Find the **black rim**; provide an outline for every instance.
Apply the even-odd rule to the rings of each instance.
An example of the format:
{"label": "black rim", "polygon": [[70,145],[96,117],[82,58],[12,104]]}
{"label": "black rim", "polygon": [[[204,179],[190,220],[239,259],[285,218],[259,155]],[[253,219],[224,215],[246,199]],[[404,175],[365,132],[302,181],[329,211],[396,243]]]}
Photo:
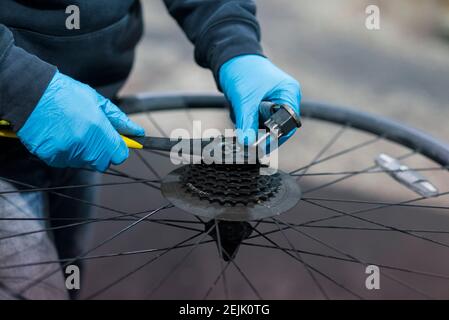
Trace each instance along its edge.
{"label": "black rim", "polygon": [[[415,150],[441,165],[445,166],[449,164],[449,145],[425,133],[407,126],[395,121],[371,114],[347,108],[326,104],[308,101],[301,102],[301,116],[349,126],[353,128],[372,133],[385,139]],[[164,95],[156,94],[140,94],[142,95],[120,97],[117,102],[125,113],[132,114],[143,112],[184,109],[197,109],[214,108],[218,109],[229,108],[229,104],[223,96],[214,94],[192,95],[168,94]]]}

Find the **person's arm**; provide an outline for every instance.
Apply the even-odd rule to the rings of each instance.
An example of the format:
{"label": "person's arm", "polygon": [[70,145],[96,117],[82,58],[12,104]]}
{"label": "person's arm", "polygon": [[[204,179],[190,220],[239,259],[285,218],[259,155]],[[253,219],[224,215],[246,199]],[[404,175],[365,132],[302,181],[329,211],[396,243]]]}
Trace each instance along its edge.
{"label": "person's arm", "polygon": [[226,0],[214,1],[206,0],[202,1],[192,0],[164,0],[168,10],[171,15],[178,23],[186,35],[195,47],[195,60],[201,66],[211,69],[213,72],[218,85],[219,84],[218,77],[219,68],[227,61],[234,57],[241,55],[250,54],[263,55],[260,43],[260,28],[255,16],[256,8],[254,1],[250,0]]}
{"label": "person's arm", "polygon": [[29,151],[50,165],[57,167],[89,167],[101,171],[106,170],[110,164],[119,164],[127,159],[129,151],[118,132],[129,135],[144,135],[144,130],[135,124],[110,101],[99,94],[89,86],[60,73],[57,68],[41,60],[37,57],[14,45],[13,34],[4,26],[0,24],[0,119],[6,120],[11,123],[19,138]]}
{"label": "person's arm", "polygon": [[[210,68],[213,72],[218,88],[223,91],[234,109],[238,137],[240,142],[250,144],[255,141],[259,122],[259,106],[262,100],[266,100],[281,104],[289,104],[299,115],[301,95],[299,83],[289,75],[281,70],[264,57],[260,43],[260,28],[256,18],[256,7],[253,0],[164,0],[169,12],[177,21],[195,47],[195,59],[199,65]],[[281,144],[295,132],[293,130],[289,135],[281,138]]]}
{"label": "person's arm", "polygon": [[0,119],[6,119],[14,126],[14,130],[18,131],[23,125],[35,107],[50,82],[56,71],[56,67],[51,65],[28,53],[22,49],[14,45],[14,39],[10,30],[5,26],[0,24]]}

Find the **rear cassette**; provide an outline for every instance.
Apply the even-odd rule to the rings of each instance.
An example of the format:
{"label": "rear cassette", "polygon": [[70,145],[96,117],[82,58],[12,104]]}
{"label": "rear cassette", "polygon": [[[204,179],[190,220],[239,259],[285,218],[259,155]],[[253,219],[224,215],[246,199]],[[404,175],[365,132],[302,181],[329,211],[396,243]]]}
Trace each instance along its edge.
{"label": "rear cassette", "polygon": [[271,168],[262,167],[257,164],[229,164],[215,165],[197,164],[183,166],[173,171],[163,180],[161,190],[163,195],[175,206],[192,214],[210,219],[237,221],[248,221],[261,219],[279,215],[295,206],[301,198],[301,191],[294,178],[281,171],[274,172]]}

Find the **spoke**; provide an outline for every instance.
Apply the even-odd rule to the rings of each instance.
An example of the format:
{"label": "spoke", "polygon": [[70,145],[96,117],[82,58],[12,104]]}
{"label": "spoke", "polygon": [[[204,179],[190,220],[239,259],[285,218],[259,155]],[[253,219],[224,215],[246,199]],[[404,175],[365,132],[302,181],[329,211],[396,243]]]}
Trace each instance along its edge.
{"label": "spoke", "polygon": [[28,300],[27,298],[20,294],[13,292],[15,291],[8,286],[2,282],[0,280],[0,288],[7,294],[11,297],[18,300]]}
{"label": "spoke", "polygon": [[[192,137],[194,138],[196,136],[196,132],[194,132],[194,128],[193,126],[194,120],[191,114],[191,111],[187,109],[184,109],[185,111],[186,116],[189,123],[189,125],[192,130]],[[199,132],[199,137],[201,134],[201,132]]]}
{"label": "spoke", "polygon": [[[81,203],[97,208],[116,213],[122,214],[126,214],[127,213],[116,209],[115,209],[101,205],[82,199],[67,195],[63,193],[53,191],[49,191],[49,193],[68,199]],[[18,185],[27,187],[28,188],[39,188],[35,186],[27,183],[26,183],[11,179],[3,177],[0,177],[0,180],[3,180],[10,183]]]}
{"label": "spoke", "polygon": [[[418,197],[420,198],[416,198],[396,203],[397,204],[389,204],[381,205],[374,207],[366,209],[364,209],[352,212],[353,215],[358,214],[376,211],[382,209],[415,202],[428,199],[429,198],[423,197]],[[300,225],[308,225],[312,223],[334,220],[345,216],[341,214],[337,214],[332,216],[318,219],[310,220],[303,223]],[[434,198],[444,196],[449,194],[449,190],[448,192],[441,193],[434,197]],[[300,199],[303,201],[306,202],[308,201]]]}
{"label": "spoke", "polygon": [[[319,228],[326,229],[348,230],[361,231],[374,231],[391,232],[395,232],[395,230],[388,229],[382,228],[378,228],[358,227],[342,226],[320,225],[300,225],[291,223],[289,224],[293,226],[302,227],[316,229],[321,229]],[[402,229],[409,232],[424,233],[446,234],[449,234],[449,231],[431,230],[409,229]]]}
{"label": "spoke", "polygon": [[143,163],[147,168],[148,169],[152,172],[154,176],[161,180],[161,176],[158,173],[151,165],[142,155],[138,150],[135,150],[135,153],[138,157]]}
{"label": "spoke", "polygon": [[130,224],[90,249],[84,252],[78,256],[64,264],[63,266],[55,269],[40,277],[34,281],[30,284],[24,287],[20,292],[21,295],[33,287],[54,274],[60,271],[61,268],[64,269],[69,265],[75,263],[78,259],[83,257],[87,255],[95,250],[108,243],[119,236],[137,225],[145,219],[153,215],[162,210],[167,209],[170,205],[166,205],[159,208],[148,213],[143,217]]}
{"label": "spoke", "polygon": [[[139,179],[134,181],[120,182],[116,182],[100,183],[92,184],[70,185],[65,186],[45,187],[40,188],[38,187],[26,189],[18,189],[2,191],[1,190],[0,195],[20,193],[39,192],[43,192],[59,190],[65,190],[85,188],[98,187],[111,186],[128,185],[141,183],[156,182],[155,180],[151,179]],[[151,186],[158,189],[160,188],[152,185]]]}
{"label": "spoke", "polygon": [[331,148],[347,129],[349,127],[345,126],[342,126],[330,140],[315,156],[311,162],[302,170],[301,169],[301,173],[298,177],[297,180],[298,184],[299,182],[312,166],[316,164],[322,156],[326,152]]}
{"label": "spoke", "polygon": [[335,158],[346,154],[364,147],[374,143],[378,141],[382,138],[381,136],[377,136],[377,137],[370,139],[366,141],[345,149],[326,157],[316,161],[313,163],[302,167],[292,171],[288,174],[294,174],[298,172],[309,168],[316,165]]}
{"label": "spoke", "polygon": [[[129,277],[141,270],[145,267],[149,265],[158,260],[166,254],[179,247],[185,243],[203,234],[203,232],[196,234],[184,240],[179,242],[171,247],[163,251],[156,256],[128,272],[124,275],[115,280],[106,286],[95,292],[87,297],[86,300],[90,300],[94,298],[108,290],[124,280]],[[190,245],[192,246],[196,244]]]}
{"label": "spoke", "polygon": [[[355,257],[340,249],[325,242],[320,239],[309,234],[303,231],[296,227],[292,226],[285,222],[283,222],[279,219],[276,219],[285,225],[289,226],[292,230],[330,249],[335,252],[355,261],[362,265],[366,266],[370,265],[364,261]],[[384,272],[385,277],[408,288],[413,291],[429,299],[433,299],[430,296],[418,289],[413,287],[399,279]]]}
{"label": "spoke", "polygon": [[25,212],[24,208],[22,207],[26,206],[26,203],[22,203],[22,205],[20,206],[11,199],[8,198],[11,198],[0,194],[0,198],[7,202],[7,203],[13,207],[22,214],[26,216],[26,215],[30,213],[29,211]]}
{"label": "spoke", "polygon": [[[0,218],[0,221],[93,221],[91,222],[97,221],[98,218],[93,218],[71,217],[39,217],[27,218],[11,217],[9,218]],[[199,224],[199,222],[195,221],[186,220],[170,219],[145,219],[145,222],[155,222],[160,223],[164,222],[171,223]],[[131,218],[123,217],[129,215],[124,213],[122,218],[122,216],[105,218],[105,221],[134,221],[139,218]],[[145,209],[145,211],[128,214],[134,216],[140,214],[148,212]]]}
{"label": "spoke", "polygon": [[155,121],[153,117],[150,113],[146,113],[146,116],[147,118],[159,132],[163,137],[168,137],[168,135],[166,133],[159,124]]}
{"label": "spoke", "polygon": [[156,150],[147,149],[143,149],[143,151],[154,154],[167,158],[170,158],[170,154],[168,153]]}
{"label": "spoke", "polygon": [[[122,219],[127,216],[136,216],[140,214],[148,212],[147,209],[146,211],[134,213],[124,214],[121,213],[114,217],[102,218],[92,218],[88,220],[81,220],[81,222],[74,223],[68,224],[61,226],[49,227],[41,229],[24,232],[19,233],[11,235],[0,237],[0,241],[2,240],[9,239],[17,237],[29,235],[37,233],[46,232],[61,229],[71,228],[72,227],[86,225],[94,222],[105,221],[109,221],[115,218],[117,219],[121,218]],[[24,221],[33,220],[46,220],[46,218],[1,218],[1,220],[26,220]],[[16,203],[13,203],[8,199],[4,196],[0,195],[3,198],[12,205],[16,207],[18,210],[23,211],[22,208],[17,207]]]}
{"label": "spoke", "polygon": [[[193,246],[195,244],[183,244],[169,247],[161,248],[155,248],[139,250],[128,251],[115,253],[102,254],[98,255],[90,255],[77,259],[77,261],[84,261],[101,259],[110,258],[123,257],[133,255],[145,254],[157,252],[177,249],[186,248]],[[39,265],[62,263],[72,260],[74,258],[67,258],[63,259],[32,262],[21,264],[0,266],[0,270],[20,268],[31,267]],[[209,240],[203,241],[199,244],[207,244],[213,242],[213,240]],[[201,230],[201,235],[203,232]],[[195,238],[198,234],[194,236]]]}
{"label": "spoke", "polygon": [[[110,167],[107,171],[103,172],[101,172],[101,175],[110,176],[114,176],[118,177],[127,178],[127,176],[121,173],[117,172],[112,172],[115,170],[111,168]],[[93,172],[91,173],[99,174],[99,172],[93,169],[84,167],[82,168],[78,168],[77,170],[84,171]]]}
{"label": "spoke", "polygon": [[[381,264],[377,264],[373,262],[367,262],[370,264],[376,265],[380,268],[383,268],[391,270],[409,273],[428,277],[440,279],[449,280],[449,276],[433,273],[414,270],[398,267]],[[297,249],[297,251],[303,254],[308,255],[329,259],[359,264],[357,261],[347,258],[340,257],[327,254],[320,253],[302,250]],[[242,242],[242,244],[247,246],[264,248],[276,250],[294,251],[294,250],[276,245],[271,245],[260,244],[254,243]]]}
{"label": "spoke", "polygon": [[329,172],[323,172],[303,174],[297,173],[299,174],[292,174],[291,176],[303,177],[304,176],[329,176],[338,175],[361,174],[372,174],[385,173],[408,172],[413,171],[417,172],[436,171],[448,171],[449,167],[425,167],[421,168],[413,168],[393,170],[381,169],[376,169],[367,171],[365,170],[351,171]]}
{"label": "spoke", "polygon": [[[374,169],[378,167],[377,165],[373,165],[364,169],[357,172],[358,173],[353,173],[345,175],[344,176],[329,182],[323,184],[316,187],[311,188],[304,191],[303,190],[303,194],[305,194],[319,190],[320,190],[329,186],[334,185],[342,181],[346,180],[355,176],[357,176]],[[416,153],[417,152],[414,151],[407,153],[400,157],[398,157],[399,161],[407,158],[410,157]]]}
{"label": "spoke", "polygon": [[286,240],[289,245],[291,249],[293,249],[297,257],[304,267],[312,279],[314,283],[324,297],[325,299],[329,300],[330,298],[315,276],[311,270],[309,266],[304,260],[300,253],[298,252],[293,244],[287,236],[285,232],[281,228],[278,223],[276,219],[271,219],[274,221],[278,228],[281,233]]}
{"label": "spoke", "polygon": [[[110,170],[117,173],[119,175],[124,178],[126,178],[134,180],[138,180],[141,178],[137,178],[113,168],[110,169]],[[160,190],[160,187],[149,183],[149,182],[142,183],[150,187],[155,189]],[[161,182],[160,178],[159,180],[154,180],[154,183],[161,183]]]}
{"label": "spoke", "polygon": [[[136,181],[142,180],[142,179],[135,177],[129,175],[120,171],[117,169],[113,168],[109,168],[108,171],[102,172],[101,174],[105,176],[112,176],[129,179]],[[144,184],[148,186],[156,189],[160,189],[159,187],[151,184],[152,183],[160,183],[160,181],[156,180],[152,179],[154,180],[150,180],[147,182],[141,182]],[[78,168],[78,170],[89,171],[89,172],[98,173],[98,171],[88,168]]]}
{"label": "spoke", "polygon": [[[272,234],[280,232],[281,231],[277,228],[275,228],[272,230],[264,232],[258,231],[258,233],[257,235],[253,235],[247,238],[247,240],[255,239],[258,238]],[[282,230],[286,230],[290,228],[288,227],[283,227]]]}
{"label": "spoke", "polygon": [[196,215],[194,216],[198,221],[199,222],[205,224],[205,221],[200,217]]}
{"label": "spoke", "polygon": [[[223,249],[222,253],[226,256],[240,274],[245,281],[259,300],[263,300],[263,299],[261,295],[254,285],[247,276],[242,270],[232,257],[227,251]],[[200,217],[199,219],[202,221],[202,220]],[[255,225],[258,225],[259,221],[258,223]]]}
{"label": "spoke", "polygon": [[382,205],[408,207],[418,208],[429,209],[437,209],[448,210],[449,206],[440,206],[428,205],[408,204],[392,203],[376,201],[353,200],[347,199],[342,199],[322,198],[308,197],[304,197],[303,200],[317,201],[330,202],[351,203],[363,204]]}
{"label": "spoke", "polygon": [[231,256],[225,251],[224,250],[224,254],[229,258],[231,262],[243,278],[252,290],[259,300],[263,300],[262,296],[261,295],[254,285],[247,276],[242,270]]}
{"label": "spoke", "polygon": [[[308,267],[312,270],[319,274],[342,289],[346,291],[352,295],[360,299],[364,299],[362,297],[345,286],[334,279],[323,272],[314,267],[309,264],[308,263]],[[289,256],[298,261],[305,264],[305,263],[301,261],[290,252],[291,251],[301,252],[303,251],[290,249],[291,250],[285,250],[285,248],[280,247],[278,244],[271,239],[267,237],[268,236],[261,234],[257,229],[253,231],[255,231],[261,235],[261,236],[273,245],[278,249],[285,253]],[[280,228],[279,231],[281,230]]]}
{"label": "spoke", "polygon": [[253,228],[257,228],[260,224],[260,223],[264,221],[265,220],[258,220],[254,226],[253,227]]}
{"label": "spoke", "polygon": [[[139,214],[144,214],[148,212],[148,210],[133,213],[121,214],[113,217],[99,218],[56,218],[0,218],[0,220],[20,220],[25,221],[34,220],[57,221],[64,220],[68,221],[79,220],[81,221],[68,224],[40,229],[24,232],[6,236],[0,237],[0,241],[7,239],[45,232],[64,229],[86,225],[93,223],[100,222],[123,221],[135,221],[139,219]],[[185,221],[165,219],[150,219],[148,218],[143,220],[145,222],[149,222],[173,227],[186,230],[197,231],[202,231],[199,229],[186,226],[182,226],[175,223],[197,223],[193,221]],[[133,218],[126,218],[128,217],[135,217]]]}
{"label": "spoke", "polygon": [[198,232],[202,231],[201,229],[189,227],[187,226],[183,226],[173,223],[167,222],[160,220],[155,220],[147,219],[146,222],[150,222],[163,225],[172,227],[185,230],[193,231]]}
{"label": "spoke", "polygon": [[[111,221],[111,217],[107,217],[109,218],[93,218],[88,221],[77,222],[64,225],[61,226],[49,227],[41,229],[24,232],[19,233],[11,235],[0,237],[0,241],[7,239],[29,235],[39,233],[57,230],[63,229],[90,224],[95,222],[106,221]],[[115,217],[133,216],[137,215],[135,214],[137,213],[132,213],[128,214],[121,214]],[[149,211],[145,211],[143,213],[147,212]]]}
{"label": "spoke", "polygon": [[[259,300],[263,300],[262,296],[261,295],[254,285],[238,265],[233,258],[220,244],[221,248],[221,254],[224,254],[229,260],[225,267],[223,268],[222,266],[222,269],[220,273],[217,278],[212,285],[208,290],[204,298],[205,299],[207,298],[218,282],[223,276],[224,275],[226,270],[231,263],[233,264],[236,269],[240,274],[257,297]],[[217,237],[219,237],[219,231],[217,227]],[[259,220],[256,224],[256,227],[260,222]]]}
{"label": "spoke", "polygon": [[219,258],[220,262],[221,270],[223,270],[222,275],[224,291],[226,300],[230,299],[229,298],[229,293],[228,289],[227,282],[226,274],[224,270],[225,269],[223,263],[223,248],[221,243],[221,239],[220,232],[217,221],[218,220],[214,219],[214,224],[217,235],[217,242],[219,254]]}
{"label": "spoke", "polygon": [[204,240],[210,233],[214,228],[214,226],[212,226],[200,237],[202,238],[198,239],[194,246],[189,249],[188,251],[173,268],[171,268],[169,272],[166,275],[166,276],[161,279],[155,287],[151,290],[149,294],[149,298],[151,298],[163,285],[178,269],[180,267],[184,264],[197,247],[201,244],[199,243]]}
{"label": "spoke", "polygon": [[224,267],[223,269],[223,266],[219,274],[215,280],[209,288],[203,298],[203,300],[206,300],[209,296],[218,283],[222,278],[225,273],[225,272],[231,264],[232,260],[229,260]]}
{"label": "spoke", "polygon": [[325,206],[312,201],[305,200],[306,202],[314,205],[334,212],[339,213],[345,216],[351,217],[357,220],[370,223],[381,227],[387,228],[412,237],[415,238],[419,239],[444,247],[449,248],[449,245],[437,241],[423,236],[414,234],[398,228],[384,224],[373,221],[366,218],[363,218],[352,213],[348,213],[341,210],[336,209]]}

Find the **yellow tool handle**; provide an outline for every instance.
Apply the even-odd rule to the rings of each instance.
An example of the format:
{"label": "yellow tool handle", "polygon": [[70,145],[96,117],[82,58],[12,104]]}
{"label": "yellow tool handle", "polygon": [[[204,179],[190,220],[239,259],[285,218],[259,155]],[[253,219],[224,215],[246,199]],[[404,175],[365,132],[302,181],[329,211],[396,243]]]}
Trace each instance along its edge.
{"label": "yellow tool handle", "polygon": [[0,137],[5,138],[17,138],[16,134],[11,130],[4,129],[0,129]]}
{"label": "yellow tool handle", "polygon": [[122,135],[120,135],[124,141],[128,148],[133,149],[143,149],[143,145],[140,143],[134,140]]}
{"label": "yellow tool handle", "polygon": [[[143,149],[143,145],[136,141],[125,136],[121,135],[121,136],[128,148],[135,149]],[[8,129],[1,129],[0,127],[0,138],[11,138],[18,139],[17,135],[12,130]],[[1,120],[0,121],[0,125],[8,125],[7,121]]]}

